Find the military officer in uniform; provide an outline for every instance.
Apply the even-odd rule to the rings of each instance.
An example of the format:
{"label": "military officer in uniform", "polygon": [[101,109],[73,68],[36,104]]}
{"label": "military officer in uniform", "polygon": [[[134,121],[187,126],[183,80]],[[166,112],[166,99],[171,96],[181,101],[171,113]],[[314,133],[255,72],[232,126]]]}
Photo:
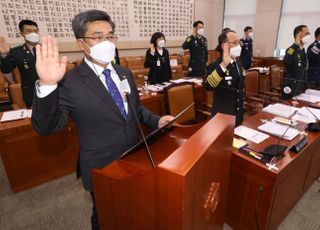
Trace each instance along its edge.
{"label": "military officer in uniform", "polygon": [[306,78],[307,62],[306,54],[304,49],[304,45],[309,43],[310,37],[310,33],[308,27],[305,25],[298,25],[294,30],[294,37],[295,41],[286,51],[283,61],[285,66],[285,70],[284,79],[281,86],[281,99],[289,99],[304,92],[307,86]]}
{"label": "military officer in uniform", "polygon": [[219,52],[223,55],[214,62],[208,66],[208,75],[203,84],[207,90],[213,90],[214,94],[214,100],[212,108],[212,113],[213,117],[217,113],[223,113],[237,116],[236,117],[236,126],[240,125],[243,119],[244,110],[243,106],[245,93],[244,85],[245,81],[241,64],[236,59],[240,54],[241,50],[239,38],[235,32],[230,30],[221,34],[218,39],[218,46]]}
{"label": "military officer in uniform", "polygon": [[204,23],[201,21],[196,21],[193,25],[193,34],[187,37],[185,41],[182,46],[182,48],[186,50],[189,49],[190,54],[190,58],[188,68],[188,76],[202,77],[206,74],[206,70],[208,58],[208,54],[207,39],[203,36],[204,34]]}
{"label": "military officer in uniform", "polygon": [[318,87],[320,86],[320,27],[318,27],[315,32],[315,41],[309,46],[307,51],[308,61],[309,65],[307,75],[308,81]]}
{"label": "military officer in uniform", "polygon": [[40,38],[38,32],[38,28],[37,24],[33,21],[29,20],[22,20],[19,24],[19,28],[21,36],[25,38],[25,43],[21,45],[14,47],[10,49],[4,38],[0,36],[0,48],[1,62],[0,66],[3,73],[10,73],[17,66],[21,75],[21,87],[22,91],[23,99],[27,107],[29,107],[32,105],[32,101],[35,83],[39,78],[36,71],[35,65],[36,55],[35,51],[35,47],[39,42]]}
{"label": "military officer in uniform", "polygon": [[253,30],[251,26],[246,26],[244,29],[244,36],[241,40],[240,38],[240,44],[242,48],[241,50],[240,59],[243,65],[243,68],[247,70],[248,69],[251,67],[252,59],[252,47],[253,39],[252,41],[253,34]]}

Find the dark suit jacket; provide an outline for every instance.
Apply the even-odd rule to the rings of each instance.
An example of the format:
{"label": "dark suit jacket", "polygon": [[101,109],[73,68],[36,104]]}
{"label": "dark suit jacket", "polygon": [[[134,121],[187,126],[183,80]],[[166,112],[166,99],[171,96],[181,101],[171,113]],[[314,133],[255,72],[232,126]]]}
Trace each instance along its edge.
{"label": "dark suit jacket", "polygon": [[8,73],[12,72],[15,67],[18,67],[19,71],[21,75],[21,85],[22,93],[24,101],[29,108],[31,105],[34,91],[35,81],[39,79],[36,71],[35,64],[35,58],[31,52],[26,44],[24,44],[13,48],[11,48],[9,54],[3,59],[1,59],[1,71],[4,73]]}
{"label": "dark suit jacket", "polygon": [[[307,67],[307,60],[305,50],[300,48],[297,44],[293,44],[287,49],[283,60],[285,67],[285,72],[283,81],[281,87],[281,98],[285,100],[293,97],[300,94],[306,90],[307,86],[307,77],[306,73]],[[291,94],[286,94],[283,90],[286,86],[291,88]]]}
{"label": "dark suit jacket", "polygon": [[200,37],[191,35],[186,38],[186,39],[182,46],[183,49],[189,49],[190,54],[190,58],[188,68],[188,75],[191,76],[195,76],[200,77],[198,76],[203,76],[206,74],[206,70],[208,58],[208,48],[207,39],[203,36]]}
{"label": "dark suit jacket", "polygon": [[[214,115],[217,113],[223,113],[232,115],[236,115],[236,126],[240,125],[243,119],[244,110],[243,105],[244,105],[245,87],[244,89],[245,80],[241,63],[237,61],[237,69],[231,63],[227,66],[226,73],[221,69],[220,64],[222,62],[222,58],[218,58],[217,60],[208,66],[208,72],[209,76],[216,69],[217,73],[222,79],[217,87],[213,88],[206,79],[204,82],[204,87],[208,90],[213,90],[214,94],[214,100],[212,108],[212,114]],[[226,80],[227,74],[228,72],[228,76],[232,76],[232,80]]]}
{"label": "dark suit jacket", "polygon": [[[91,169],[96,168],[102,168],[116,159],[127,149],[138,141],[139,137],[137,126],[132,113],[129,108],[128,115],[128,120],[124,119],[109,93],[100,80],[88,65],[83,61],[80,66],[67,73],[59,84],[57,89],[45,98],[34,98],[33,106],[32,123],[35,130],[42,134],[49,134],[59,131],[67,122],[69,114],[77,127],[80,144],[80,149],[79,162],[83,183],[86,190],[92,191]],[[140,121],[152,128],[157,128],[159,119],[159,116],[155,115],[141,105],[140,104],[139,95],[132,77],[131,72],[127,69],[118,65],[113,65],[120,78],[127,77],[131,90],[129,97]]]}

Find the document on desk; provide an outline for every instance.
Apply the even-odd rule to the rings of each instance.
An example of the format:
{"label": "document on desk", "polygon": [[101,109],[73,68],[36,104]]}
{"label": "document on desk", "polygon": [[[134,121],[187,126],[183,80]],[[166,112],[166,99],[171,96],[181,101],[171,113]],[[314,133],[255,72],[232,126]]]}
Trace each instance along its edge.
{"label": "document on desk", "polygon": [[300,121],[306,123],[310,123],[318,121],[316,119],[320,120],[320,109],[310,108],[311,107],[305,108],[307,107],[301,107],[297,112],[292,118],[292,119]]}
{"label": "document on desk", "polygon": [[299,130],[296,129],[283,124],[278,123],[276,122],[268,121],[258,127],[258,130],[262,131],[267,133],[278,137],[282,137],[287,140],[291,141],[292,140],[300,133]]}
{"label": "document on desk", "polygon": [[16,110],[4,112],[1,118],[1,122],[11,121],[16,120],[27,118],[30,118],[32,113],[32,110],[22,109],[20,110]]}
{"label": "document on desk", "polygon": [[320,90],[308,89],[305,91],[305,94],[310,95],[319,96],[320,98]]}
{"label": "document on desk", "polygon": [[274,103],[276,104],[271,104],[262,109],[262,111],[278,116],[288,118],[294,114],[294,113],[299,109],[288,105],[287,105],[279,103]]}
{"label": "document on desk", "polygon": [[270,136],[266,134],[253,129],[249,128],[245,126],[241,125],[241,126],[236,127],[234,131],[234,134],[247,140],[249,140],[257,144],[261,143],[261,142],[270,137]]}
{"label": "document on desk", "polygon": [[303,93],[295,97],[299,100],[308,102],[313,103],[320,102],[320,95],[316,95]]}

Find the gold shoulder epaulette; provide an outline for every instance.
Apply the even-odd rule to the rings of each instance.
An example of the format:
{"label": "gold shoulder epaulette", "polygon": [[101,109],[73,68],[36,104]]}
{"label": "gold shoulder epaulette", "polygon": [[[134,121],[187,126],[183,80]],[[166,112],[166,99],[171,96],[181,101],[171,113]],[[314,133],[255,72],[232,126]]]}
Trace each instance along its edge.
{"label": "gold shoulder epaulette", "polygon": [[290,47],[287,51],[288,54],[291,55],[296,51],[294,49]]}

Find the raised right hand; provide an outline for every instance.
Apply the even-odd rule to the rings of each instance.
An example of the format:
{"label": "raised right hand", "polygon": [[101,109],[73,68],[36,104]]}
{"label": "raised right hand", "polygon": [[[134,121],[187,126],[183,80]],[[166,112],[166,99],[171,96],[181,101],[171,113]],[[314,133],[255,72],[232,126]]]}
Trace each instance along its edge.
{"label": "raised right hand", "polygon": [[59,61],[59,55],[57,42],[55,38],[49,35],[42,38],[42,44],[40,47],[39,43],[36,47],[36,58],[37,56],[36,64],[36,68],[38,75],[40,79],[40,85],[54,85],[58,83],[63,77],[66,71],[67,60],[67,56],[63,56]]}
{"label": "raised right hand", "polygon": [[150,46],[150,51],[151,53],[155,53],[155,48],[153,43],[151,43]]}
{"label": "raised right hand", "polygon": [[8,54],[10,50],[10,47],[9,46],[6,42],[3,36],[2,38],[0,35],[0,54]]}
{"label": "raised right hand", "polygon": [[231,60],[230,52],[229,48],[229,44],[226,42],[224,43],[222,43],[222,48],[223,52],[222,63],[221,63],[224,68],[225,68],[230,64]]}
{"label": "raised right hand", "polygon": [[303,47],[302,36],[299,34],[298,34],[295,39],[295,44],[296,44],[300,46],[302,45]]}

